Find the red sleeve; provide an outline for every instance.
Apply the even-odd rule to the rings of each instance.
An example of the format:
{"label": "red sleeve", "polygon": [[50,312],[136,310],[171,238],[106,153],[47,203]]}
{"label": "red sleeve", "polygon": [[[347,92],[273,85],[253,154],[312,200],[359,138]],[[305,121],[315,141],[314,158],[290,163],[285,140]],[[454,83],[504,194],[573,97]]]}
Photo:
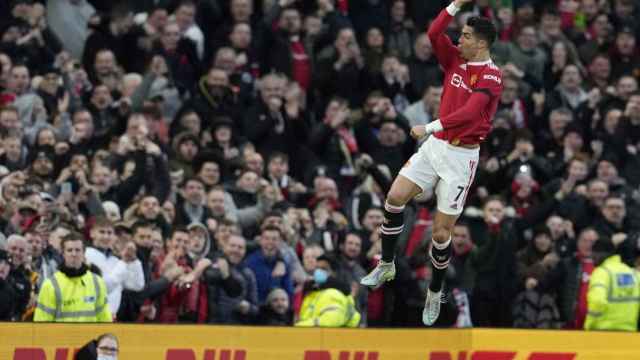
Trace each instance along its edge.
{"label": "red sleeve", "polygon": [[475,92],[484,92],[491,97],[499,97],[501,94],[503,85],[502,82],[502,75],[500,71],[492,69],[481,74],[479,79],[473,90]]}
{"label": "red sleeve", "polygon": [[433,51],[443,68],[447,69],[458,54],[459,52],[458,48],[454,46],[449,36],[445,34],[446,29],[453,18],[447,11],[446,9],[443,9],[430,25],[428,29],[427,34],[432,44]]}
{"label": "red sleeve", "polygon": [[477,117],[480,111],[486,107],[491,98],[486,92],[478,91],[473,93],[464,105],[457,110],[441,118],[440,120],[444,130],[447,130],[461,126]]}

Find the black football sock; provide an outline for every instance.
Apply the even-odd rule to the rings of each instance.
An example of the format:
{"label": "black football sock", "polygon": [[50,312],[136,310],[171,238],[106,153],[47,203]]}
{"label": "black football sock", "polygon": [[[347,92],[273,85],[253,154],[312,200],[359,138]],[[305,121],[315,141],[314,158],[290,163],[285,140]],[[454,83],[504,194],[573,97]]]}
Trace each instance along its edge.
{"label": "black football sock", "polygon": [[382,261],[389,262],[393,261],[395,254],[395,250],[398,236],[402,233],[404,226],[403,222],[404,220],[404,206],[395,206],[385,202],[384,215],[384,222],[380,229],[382,245]]}
{"label": "black football sock", "polygon": [[432,240],[432,245],[430,254],[432,265],[432,277],[429,289],[433,292],[439,292],[442,288],[444,279],[449,263],[452,249],[451,242],[451,237],[446,243],[438,243]]}

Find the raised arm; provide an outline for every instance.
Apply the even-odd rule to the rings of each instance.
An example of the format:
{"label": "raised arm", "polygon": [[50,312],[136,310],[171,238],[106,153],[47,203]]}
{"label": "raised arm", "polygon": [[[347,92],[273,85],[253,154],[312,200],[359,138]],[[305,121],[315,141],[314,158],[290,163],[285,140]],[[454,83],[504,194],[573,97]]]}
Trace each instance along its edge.
{"label": "raised arm", "polygon": [[449,24],[453,19],[455,15],[464,4],[470,0],[456,0],[440,12],[430,25],[428,29],[427,34],[432,44],[433,51],[440,64],[446,69],[450,66],[451,63],[459,53],[458,49],[452,42],[448,35],[445,34]]}

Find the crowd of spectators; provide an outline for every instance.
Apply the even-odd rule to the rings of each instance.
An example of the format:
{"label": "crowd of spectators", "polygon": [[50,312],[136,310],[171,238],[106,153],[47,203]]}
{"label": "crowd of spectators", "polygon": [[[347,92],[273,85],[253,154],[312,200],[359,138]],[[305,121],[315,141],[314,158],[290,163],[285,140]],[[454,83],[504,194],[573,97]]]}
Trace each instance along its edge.
{"label": "crowd of spectators", "polygon": [[[418,326],[431,273],[427,255],[434,207],[433,194],[421,194],[408,207],[405,231],[397,248],[397,279],[374,291],[357,283],[378,261],[382,250],[377,228],[383,221],[382,203],[395,175],[419,145],[409,135],[410,127],[437,119],[443,78],[425,29],[447,2],[443,0],[147,0],[125,1],[59,0],[0,0],[0,320],[32,321],[40,287],[62,264],[60,242],[69,232],[84,234],[86,264],[106,282],[109,310],[117,322],[314,325],[314,319],[299,321],[304,302],[328,289],[352,314],[332,325],[365,326]],[[476,14],[492,18],[500,33],[491,55],[504,72],[504,88],[491,134],[481,148],[481,162],[464,213],[454,230],[454,254],[445,285],[448,299],[437,325],[548,328],[582,328],[586,311],[586,285],[593,266],[590,250],[596,241],[612,241],[627,264],[639,265],[640,231],[640,46],[637,42],[640,3],[635,0],[478,0],[460,12],[449,32],[455,42],[466,19]]]}

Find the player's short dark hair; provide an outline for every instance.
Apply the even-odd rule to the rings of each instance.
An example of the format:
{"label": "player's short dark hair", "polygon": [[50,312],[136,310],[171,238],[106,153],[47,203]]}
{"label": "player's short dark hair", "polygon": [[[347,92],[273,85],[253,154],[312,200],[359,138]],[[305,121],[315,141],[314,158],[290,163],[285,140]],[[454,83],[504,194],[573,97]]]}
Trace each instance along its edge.
{"label": "player's short dark hair", "polygon": [[477,16],[472,16],[467,21],[467,26],[471,27],[474,31],[474,35],[481,40],[485,40],[488,44],[488,48],[493,44],[496,39],[497,35],[497,31],[494,25],[488,18]]}

